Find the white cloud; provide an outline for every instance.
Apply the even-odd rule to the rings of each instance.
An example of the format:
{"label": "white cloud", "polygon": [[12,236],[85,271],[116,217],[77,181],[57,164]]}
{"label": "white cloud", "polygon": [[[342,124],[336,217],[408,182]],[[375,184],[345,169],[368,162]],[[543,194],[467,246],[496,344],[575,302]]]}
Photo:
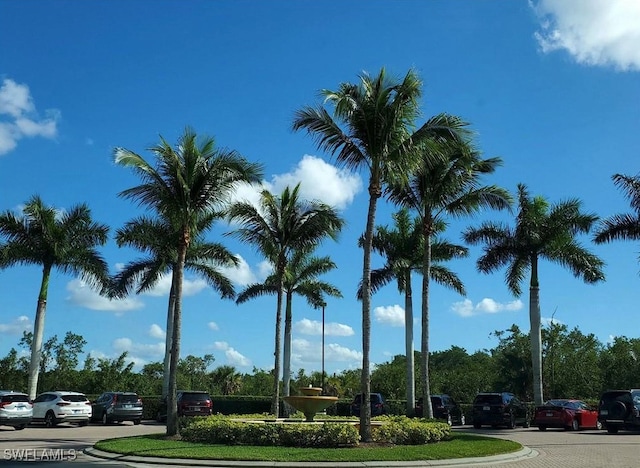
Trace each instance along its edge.
{"label": "white cloud", "polygon": [[24,316],[20,316],[8,323],[0,323],[0,334],[17,335],[22,335],[23,332],[28,332],[33,330],[33,325],[28,317],[23,315]]}
{"label": "white cloud", "polygon": [[164,330],[158,325],[156,324],[152,324],[148,332],[149,336],[153,338],[161,339],[165,339],[166,338],[166,334]]}
{"label": "white cloud", "polygon": [[212,322],[208,322],[207,327],[208,325],[208,328],[214,331],[218,331],[219,330],[219,326],[215,322],[211,321]]}
{"label": "white cloud", "polygon": [[394,327],[403,327],[405,324],[405,314],[404,310],[401,306],[397,305],[392,305],[394,306],[377,307],[373,310],[376,322],[380,323]]}
{"label": "white cloud", "polygon": [[80,279],[75,279],[67,283],[66,289],[69,293],[66,299],[73,304],[93,310],[106,311],[115,312],[118,316],[125,312],[141,308],[145,305],[139,300],[134,297],[118,300],[111,300],[105,297],[101,296]]}
{"label": "white cloud", "polygon": [[578,63],[597,66],[612,66],[619,70],[640,70],[640,1],[636,0],[540,0],[535,2],[530,0],[531,5],[541,21],[541,30],[536,32],[535,36],[543,52],[547,53],[557,50],[566,50]]}
{"label": "white cloud", "polygon": [[245,286],[257,282],[256,275],[252,271],[250,266],[242,256],[236,254],[239,264],[237,267],[220,267],[220,271],[232,281],[235,285]]}
{"label": "white cloud", "polygon": [[263,261],[259,263],[257,267],[258,273],[258,277],[262,279],[262,280],[266,279],[269,275],[273,273],[274,269],[274,267],[272,263],[266,260],[263,260]]}
{"label": "white cloud", "polygon": [[[166,274],[161,276],[155,286],[151,289],[142,293],[145,295],[156,297],[168,296],[171,288],[172,276],[171,274]],[[192,296],[197,294],[208,287],[206,281],[200,278],[197,278],[192,280],[185,277],[183,280],[183,288],[182,292],[183,296]]]}
{"label": "white cloud", "polygon": [[40,118],[37,112],[27,85],[17,83],[10,79],[4,79],[0,88],[0,155],[5,154],[15,149],[19,140],[26,137],[35,137],[54,138],[57,134],[57,125],[60,119],[60,113],[55,110],[46,110],[46,118]]}
{"label": "white cloud", "polygon": [[493,314],[505,311],[516,311],[523,308],[523,303],[519,299],[517,300],[506,303],[500,303],[490,298],[484,298],[474,306],[472,301],[468,299],[458,302],[452,303],[451,310],[458,315],[464,317],[468,317],[483,314]]}
{"label": "white cloud", "polygon": [[[322,335],[322,322],[308,319],[305,318],[295,323],[293,327],[294,332],[306,335]],[[350,336],[354,335],[354,331],[351,326],[333,322],[325,323],[325,336]]]}
{"label": "white cloud", "polygon": [[214,347],[219,350],[224,352],[226,357],[228,365],[243,367],[247,367],[252,365],[251,360],[246,357],[240,353],[232,347],[226,342],[215,342]]}
{"label": "white cloud", "polygon": [[[322,346],[321,342],[312,342],[302,339],[294,339],[292,342],[292,363],[296,364],[321,362],[322,358]],[[362,360],[362,352],[350,349],[335,343],[325,344],[325,362],[358,362]]]}
{"label": "white cloud", "polygon": [[550,326],[551,324],[558,325],[564,325],[564,323],[554,317],[541,317],[541,325],[544,326]]}
{"label": "white cloud", "polygon": [[164,356],[165,348],[165,342],[160,342],[153,344],[146,344],[134,343],[131,339],[122,337],[114,340],[112,344],[113,349],[119,354],[126,351],[129,354],[127,359],[134,360],[134,358],[141,358],[152,359]]}

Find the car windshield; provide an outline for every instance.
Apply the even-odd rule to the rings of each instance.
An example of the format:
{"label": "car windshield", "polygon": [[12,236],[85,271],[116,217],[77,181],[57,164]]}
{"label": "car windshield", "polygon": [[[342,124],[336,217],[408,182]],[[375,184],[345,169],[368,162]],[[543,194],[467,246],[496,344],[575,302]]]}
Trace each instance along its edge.
{"label": "car windshield", "polygon": [[139,399],[137,395],[135,394],[125,394],[121,395],[117,395],[117,401],[123,403],[136,403]]}
{"label": "car windshield", "polygon": [[203,401],[208,400],[210,399],[208,394],[206,393],[185,393],[182,395],[182,399],[187,399],[193,401]]}
{"label": "car windshield", "polygon": [[0,401],[12,403],[13,402],[28,402],[29,400],[27,395],[15,394],[10,394],[8,395],[3,395]]}
{"label": "car windshield", "polygon": [[501,395],[477,395],[475,401],[476,404],[502,404],[502,399]]}
{"label": "car windshield", "polygon": [[86,402],[88,398],[84,395],[78,395],[72,394],[74,395],[62,395],[61,398],[62,400],[70,402]]}

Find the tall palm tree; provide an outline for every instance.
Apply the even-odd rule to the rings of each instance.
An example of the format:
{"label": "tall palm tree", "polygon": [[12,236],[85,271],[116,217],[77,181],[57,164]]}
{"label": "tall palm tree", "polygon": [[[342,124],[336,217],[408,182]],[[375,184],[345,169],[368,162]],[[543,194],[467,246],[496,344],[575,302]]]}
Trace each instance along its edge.
{"label": "tall palm tree", "polygon": [[276,308],[274,381],[273,396],[271,410],[274,415],[279,416],[280,382],[281,363],[280,358],[282,309],[283,292],[285,288],[285,278],[288,265],[294,252],[299,251],[311,251],[328,237],[335,240],[344,223],[334,208],[317,201],[307,202],[299,197],[300,183],[292,189],[286,187],[280,196],[275,196],[267,190],[262,190],[259,207],[247,202],[236,203],[229,208],[228,215],[230,220],[238,222],[241,226],[229,234],[251,244],[274,265],[274,279],[277,290],[277,304]]}
{"label": "tall palm tree", "polygon": [[509,208],[511,201],[508,191],[493,185],[487,186],[481,184],[481,176],[494,172],[501,163],[499,158],[482,159],[479,153],[473,149],[470,139],[465,141],[452,142],[442,147],[445,157],[433,158],[428,147],[421,150],[419,163],[410,175],[408,183],[396,183],[389,186],[389,199],[398,204],[415,210],[420,223],[423,240],[421,311],[421,359],[420,368],[424,407],[423,414],[429,418],[433,417],[430,395],[429,370],[429,297],[431,273],[433,257],[432,245],[434,236],[440,223],[445,223],[448,218],[468,216],[485,207],[500,209]]}
{"label": "tall palm tree", "polygon": [[[176,266],[178,256],[176,248],[180,232],[165,219],[144,216],[130,221],[116,232],[116,241],[119,247],[126,246],[136,248],[148,254],[147,257],[130,262],[114,276],[110,294],[115,297],[123,297],[134,291],[137,295],[154,287],[163,275],[170,274]],[[218,268],[222,266],[228,267],[237,266],[238,259],[220,243],[204,242],[202,236],[222,214],[215,212],[210,213],[197,223],[185,260],[185,268],[204,278],[211,287],[219,292],[222,298],[234,299],[235,293],[232,283]],[[168,303],[166,336],[162,396],[167,397],[169,385],[169,369],[175,301],[175,286],[172,280]]]}
{"label": "tall palm tree", "polygon": [[[422,272],[423,254],[425,245],[422,233],[422,224],[419,219],[411,220],[408,209],[404,208],[393,215],[394,229],[383,226],[377,226],[372,241],[372,248],[386,259],[385,266],[371,271],[371,285],[372,293],[376,292],[382,287],[395,279],[399,292],[404,294],[405,302],[406,394],[406,416],[413,416],[415,409],[415,375],[413,331],[412,271]],[[443,262],[468,256],[468,251],[466,247],[450,243],[442,239],[435,238],[432,242],[432,263],[430,271],[432,280],[461,294],[465,294],[464,285],[458,276],[444,265]],[[445,223],[440,223],[435,232],[444,231]],[[358,292],[359,298],[362,293],[361,287]]]}
{"label": "tall palm tree", "polygon": [[[321,104],[314,107],[304,107],[296,112],[293,124],[293,130],[305,130],[316,139],[318,148],[336,156],[338,163],[353,170],[366,169],[369,177],[368,188],[369,200],[364,233],[362,283],[362,348],[363,355],[361,381],[361,389],[364,398],[360,418],[360,434],[363,441],[371,441],[370,376],[370,338],[371,326],[370,307],[371,285],[371,249],[377,203],[382,195],[384,184],[393,177],[400,177],[411,171],[414,145],[420,142],[431,147],[435,135],[460,137],[464,130],[464,124],[457,118],[442,114],[430,119],[416,130],[414,125],[420,114],[420,100],[422,84],[414,70],[409,70],[402,80],[387,76],[384,67],[375,78],[364,73],[357,84],[341,83],[337,91],[323,90],[324,103],[333,107],[333,115]],[[434,153],[439,147],[433,147]]]}
{"label": "tall palm tree", "polygon": [[632,176],[621,174],[614,174],[612,177],[614,183],[618,188],[622,189],[631,206],[635,213],[630,213],[616,214],[602,221],[597,228],[595,234],[594,241],[599,244],[606,243],[616,240],[640,240],[640,175]]}
{"label": "tall palm tree", "polygon": [[465,241],[473,245],[484,244],[483,254],[477,261],[477,269],[484,273],[490,273],[506,266],[505,280],[510,291],[517,297],[521,294],[521,284],[529,270],[530,274],[530,294],[529,299],[530,333],[533,375],[533,391],[535,403],[539,405],[543,403],[541,340],[541,317],[539,297],[539,288],[538,265],[540,259],[545,259],[558,264],[571,270],[575,277],[581,277],[587,283],[594,283],[604,280],[603,261],[580,244],[576,238],[578,234],[587,234],[598,218],[594,214],[582,213],[579,199],[571,199],[552,205],[543,197],[537,196],[532,198],[524,184],[518,184],[518,199],[519,211],[514,229],[501,223],[489,222],[482,223],[479,228],[467,228],[463,234]]}
{"label": "tall palm tree", "polygon": [[[283,356],[283,395],[290,396],[292,321],[292,306],[294,293],[304,297],[313,308],[321,308],[324,304],[324,295],[341,298],[341,292],[331,284],[318,280],[317,277],[336,268],[335,264],[328,256],[322,257],[312,256],[310,252],[302,250],[296,250],[292,254],[285,270],[283,285],[285,293],[285,322]],[[239,305],[251,299],[265,295],[278,295],[278,279],[276,274],[270,274],[263,283],[251,284],[238,294],[236,301]]]}
{"label": "tall palm tree", "polygon": [[169,380],[167,428],[167,435],[175,435],[179,432],[176,401],[176,385],[180,346],[183,278],[188,249],[198,234],[198,222],[205,216],[226,206],[239,182],[257,182],[261,176],[261,168],[258,164],[250,163],[234,151],[217,149],[212,138],[206,137],[199,140],[194,132],[187,128],[181,136],[175,148],[162,138],[159,144],[148,149],[157,158],[155,167],[135,152],[122,148],[115,148],[115,163],[132,169],[142,178],[143,184],[122,191],[119,195],[155,210],[159,217],[168,220],[178,232],[175,249],[176,260],[172,273],[174,301],[174,313]]}
{"label": "tall palm tree", "polygon": [[39,373],[46,307],[50,277],[52,269],[79,276],[92,287],[106,288],[108,284],[108,269],[106,263],[95,247],[106,244],[109,229],[107,225],[92,221],[90,209],[84,204],[77,205],[68,211],[59,210],[45,205],[39,196],[33,196],[26,204],[20,217],[9,211],[0,215],[0,236],[6,240],[1,249],[0,260],[0,269],[20,264],[27,265],[37,265],[42,267],[42,277],[36,310],[29,371],[28,393],[32,400],[36,396]]}

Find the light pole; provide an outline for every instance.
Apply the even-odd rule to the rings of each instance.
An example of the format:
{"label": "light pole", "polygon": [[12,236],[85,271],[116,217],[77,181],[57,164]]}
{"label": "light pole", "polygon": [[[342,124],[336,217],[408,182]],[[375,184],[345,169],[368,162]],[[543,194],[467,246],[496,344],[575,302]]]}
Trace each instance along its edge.
{"label": "light pole", "polygon": [[322,372],[322,394],[325,395],[325,303],[322,306]]}

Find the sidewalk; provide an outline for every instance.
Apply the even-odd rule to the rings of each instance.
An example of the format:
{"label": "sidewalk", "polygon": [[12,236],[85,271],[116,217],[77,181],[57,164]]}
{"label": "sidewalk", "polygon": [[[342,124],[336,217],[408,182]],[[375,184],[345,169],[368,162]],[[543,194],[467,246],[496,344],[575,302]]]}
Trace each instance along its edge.
{"label": "sidewalk", "polygon": [[453,468],[458,467],[467,467],[477,465],[498,464],[532,458],[537,456],[538,452],[524,446],[521,450],[512,453],[493,456],[441,460],[421,461],[381,462],[376,461],[364,462],[285,462],[251,461],[205,460],[130,456],[100,451],[93,448],[85,449],[84,453],[88,456],[133,465],[164,465],[176,468],[180,467],[251,468],[276,467],[281,468],[329,468],[382,467],[405,468],[432,467],[437,466]]}

